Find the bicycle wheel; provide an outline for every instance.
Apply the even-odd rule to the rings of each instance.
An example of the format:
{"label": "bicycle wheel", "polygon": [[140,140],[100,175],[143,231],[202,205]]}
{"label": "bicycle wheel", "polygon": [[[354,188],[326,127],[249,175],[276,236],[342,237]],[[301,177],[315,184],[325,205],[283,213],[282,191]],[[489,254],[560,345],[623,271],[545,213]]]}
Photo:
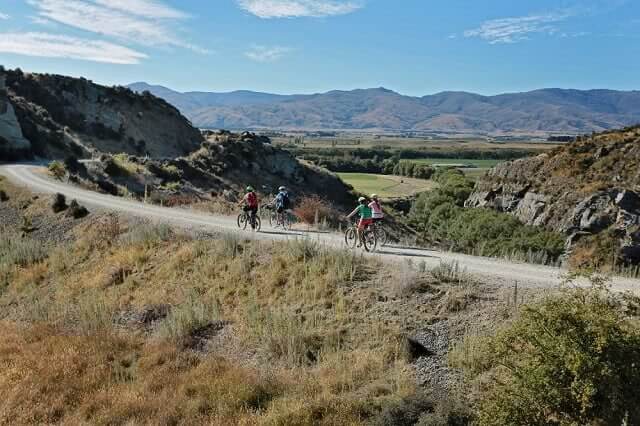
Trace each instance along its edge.
{"label": "bicycle wheel", "polygon": [[376,226],[375,228],[377,243],[380,247],[384,247],[387,243],[388,239],[388,235],[386,230],[381,226]]}
{"label": "bicycle wheel", "polygon": [[259,216],[256,216],[255,219],[255,224],[254,222],[255,227],[252,229],[256,232],[259,232],[261,229],[261,220]]}
{"label": "bicycle wheel", "polygon": [[373,229],[369,228],[364,231],[363,238],[363,245],[366,251],[369,252],[373,252],[376,250],[377,246],[377,240],[376,233]]}
{"label": "bicycle wheel", "polygon": [[281,222],[283,230],[289,230],[291,227],[291,222],[289,216],[286,212],[282,212],[284,213],[281,213]]}
{"label": "bicycle wheel", "polygon": [[356,229],[353,227],[349,227],[345,232],[345,244],[346,244],[348,248],[353,249],[355,248],[358,241],[358,237]]}
{"label": "bicycle wheel", "polygon": [[243,212],[238,215],[237,222],[238,228],[245,230],[247,226],[248,220],[247,214]]}

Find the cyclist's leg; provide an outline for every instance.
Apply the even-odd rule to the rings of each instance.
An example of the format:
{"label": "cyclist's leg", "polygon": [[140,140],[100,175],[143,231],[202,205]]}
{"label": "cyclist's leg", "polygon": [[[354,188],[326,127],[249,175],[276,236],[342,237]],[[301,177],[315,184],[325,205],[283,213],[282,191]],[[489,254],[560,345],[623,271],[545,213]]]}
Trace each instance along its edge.
{"label": "cyclist's leg", "polygon": [[250,218],[252,229],[255,229],[256,225],[256,221],[257,207],[251,207],[249,210],[250,214]]}
{"label": "cyclist's leg", "polygon": [[277,211],[278,225],[284,225],[284,211],[283,207],[279,206],[278,208],[277,206]]}
{"label": "cyclist's leg", "polygon": [[358,247],[361,247],[363,243],[364,237],[363,239],[365,227],[363,219],[359,219],[357,225],[356,224],[357,229],[358,243]]}

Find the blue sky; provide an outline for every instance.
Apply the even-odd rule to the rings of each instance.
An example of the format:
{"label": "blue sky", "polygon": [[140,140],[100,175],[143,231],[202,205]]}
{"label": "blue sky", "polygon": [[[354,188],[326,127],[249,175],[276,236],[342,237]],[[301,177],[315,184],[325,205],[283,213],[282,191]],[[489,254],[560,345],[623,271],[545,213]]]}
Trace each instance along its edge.
{"label": "blue sky", "polygon": [[446,90],[461,90],[487,94],[529,90],[543,87],[640,89],[640,2],[636,0],[446,0],[0,0],[0,64],[25,70],[83,76],[103,84],[124,84],[140,80],[164,85],[179,90],[223,91],[245,89],[282,93],[307,93],[382,86],[408,95],[424,95]]}

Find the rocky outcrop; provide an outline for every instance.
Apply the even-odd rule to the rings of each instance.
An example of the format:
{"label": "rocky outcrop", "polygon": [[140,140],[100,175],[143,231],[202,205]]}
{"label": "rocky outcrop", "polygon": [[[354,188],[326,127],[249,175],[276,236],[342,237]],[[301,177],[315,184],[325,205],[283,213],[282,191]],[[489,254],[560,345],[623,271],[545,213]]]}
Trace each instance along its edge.
{"label": "rocky outcrop", "polygon": [[[6,79],[6,96],[10,110],[14,110],[21,134],[30,144],[30,155],[45,158],[63,158],[69,155],[88,157],[97,153],[127,153],[133,155],[147,155],[155,157],[174,157],[187,154],[197,148],[203,140],[202,135],[172,106],[149,93],[137,94],[123,87],[104,87],[88,80],[47,74],[28,74],[18,70],[0,70],[0,78]],[[6,139],[6,133],[4,126],[0,135]],[[15,140],[15,125],[13,131]]]}
{"label": "rocky outcrop", "polygon": [[4,69],[0,68],[0,160],[8,160],[28,156],[31,149],[31,145],[28,140],[24,138],[20,125],[18,121],[13,107],[9,100],[5,84],[5,78]]}
{"label": "rocky outcrop", "polygon": [[598,235],[606,231],[617,238],[619,249],[619,260],[624,263],[637,263],[640,259],[640,173],[640,126],[617,132],[610,132],[582,138],[575,142],[536,157],[499,164],[477,183],[475,190],[465,205],[469,207],[487,207],[513,214],[525,224],[544,227],[567,235],[567,248],[571,248],[584,237]]}
{"label": "rocky outcrop", "polygon": [[219,199],[229,203],[238,198],[248,184],[254,186],[263,197],[275,194],[279,185],[287,186],[293,195],[294,200],[305,195],[319,195],[340,208],[350,206],[354,200],[349,188],[333,174],[315,166],[300,161],[287,151],[272,146],[267,138],[247,133],[237,134],[222,131],[217,133],[205,132],[207,139],[199,149],[188,155],[172,159],[157,160],[131,156],[117,156],[103,155],[98,162],[87,163],[86,169],[70,173],[72,180],[89,185],[98,190],[116,195],[126,189],[126,193],[141,197],[146,195],[154,201],[180,199],[181,205],[204,200]]}

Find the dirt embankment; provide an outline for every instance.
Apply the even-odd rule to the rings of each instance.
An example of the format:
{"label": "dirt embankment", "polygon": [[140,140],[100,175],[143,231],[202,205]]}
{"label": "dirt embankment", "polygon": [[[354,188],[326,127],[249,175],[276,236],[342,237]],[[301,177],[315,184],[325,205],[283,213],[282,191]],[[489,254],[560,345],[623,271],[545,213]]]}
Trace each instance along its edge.
{"label": "dirt embankment", "polygon": [[524,223],[545,228],[567,234],[567,246],[576,266],[596,266],[640,263],[640,126],[580,138],[575,142],[535,157],[500,164],[479,181],[474,192],[466,204],[472,207],[489,207],[514,214]]}

